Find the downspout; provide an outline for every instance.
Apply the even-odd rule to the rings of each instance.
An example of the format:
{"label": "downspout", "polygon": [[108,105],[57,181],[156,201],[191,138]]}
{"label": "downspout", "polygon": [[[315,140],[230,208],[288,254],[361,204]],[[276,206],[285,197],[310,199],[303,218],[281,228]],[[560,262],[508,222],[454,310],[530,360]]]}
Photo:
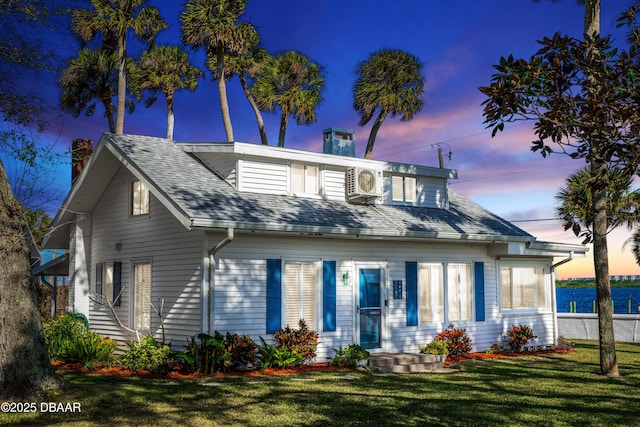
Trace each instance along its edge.
{"label": "downspout", "polygon": [[552,299],[553,321],[554,341],[554,345],[558,340],[558,323],[557,316],[556,293],[556,286],[555,288],[556,275],[555,271],[557,267],[562,265],[573,260],[574,256],[574,251],[571,251],[568,257],[552,265],[551,268],[552,291],[551,295]]}
{"label": "downspout", "polygon": [[222,249],[234,239],[234,227],[227,227],[227,235],[208,251],[208,257],[207,282],[203,288],[206,294],[202,296],[206,303],[206,317],[207,321],[206,326],[206,333],[211,334],[211,310],[213,287],[213,274],[215,267],[215,254]]}

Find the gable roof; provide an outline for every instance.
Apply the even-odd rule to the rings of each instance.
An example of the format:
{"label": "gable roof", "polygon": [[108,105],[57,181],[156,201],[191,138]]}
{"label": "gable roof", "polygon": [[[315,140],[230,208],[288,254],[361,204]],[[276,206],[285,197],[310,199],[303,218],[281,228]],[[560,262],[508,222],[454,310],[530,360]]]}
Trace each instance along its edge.
{"label": "gable roof", "polygon": [[[54,230],[49,236],[46,247],[66,247],[54,245],[69,239],[68,226],[77,212],[90,212],[118,169],[123,166],[144,183],[161,203],[188,229],[217,229],[233,227],[237,233],[244,231],[261,231],[267,233],[290,233],[345,237],[401,239],[431,239],[474,242],[536,242],[535,237],[505,220],[491,213],[469,199],[449,189],[449,209],[385,205],[360,205],[342,201],[240,192],[205,166],[195,155],[185,151],[180,145],[166,139],[143,136],[104,134],[93,156],[64,203],[54,221]],[[573,248],[577,250],[582,245],[569,245]]]}

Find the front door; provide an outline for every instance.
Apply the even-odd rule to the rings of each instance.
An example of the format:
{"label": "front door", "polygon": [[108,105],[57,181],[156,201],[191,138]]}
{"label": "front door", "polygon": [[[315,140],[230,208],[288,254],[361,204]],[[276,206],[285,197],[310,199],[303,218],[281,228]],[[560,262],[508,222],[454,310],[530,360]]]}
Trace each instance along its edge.
{"label": "front door", "polygon": [[360,345],[366,349],[378,349],[382,348],[383,322],[383,270],[380,268],[358,268],[359,290],[359,335]]}

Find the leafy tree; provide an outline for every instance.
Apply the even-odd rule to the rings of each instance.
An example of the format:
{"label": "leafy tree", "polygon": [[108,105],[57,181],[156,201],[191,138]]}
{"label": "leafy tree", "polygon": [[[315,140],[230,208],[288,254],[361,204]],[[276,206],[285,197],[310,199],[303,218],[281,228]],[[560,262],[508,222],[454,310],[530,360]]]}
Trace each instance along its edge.
{"label": "leafy tree", "polygon": [[154,95],[146,101],[145,105],[149,108],[157,99],[157,93],[161,92],[165,95],[167,107],[167,139],[173,140],[174,122],[174,97],[177,90],[184,89],[195,90],[199,79],[203,73],[200,69],[191,64],[187,53],[177,46],[157,46],[143,53],[140,59],[134,75],[137,87],[142,90],[149,89]]}
{"label": "leafy tree", "polygon": [[360,119],[359,125],[364,126],[375,116],[375,120],[370,132],[364,157],[370,160],[378,130],[389,113],[392,118],[399,114],[401,121],[409,121],[422,109],[424,88],[423,65],[418,58],[404,51],[395,49],[386,49],[372,53],[367,60],[359,63],[356,69],[357,78],[354,88],[354,109],[358,112]]}
{"label": "leafy tree", "polygon": [[118,76],[116,71],[118,62],[117,55],[113,52],[103,49],[96,49],[84,48],[79,51],[77,58],[72,59],[59,78],[58,82],[62,89],[60,100],[60,104],[63,109],[72,113],[74,117],[78,117],[83,111],[88,116],[92,116],[99,101],[104,108],[104,114],[107,119],[109,132],[115,133],[116,129],[114,117],[114,106],[112,100],[117,93]]}
{"label": "leafy tree", "polygon": [[[37,291],[31,276],[27,247],[23,232],[25,224],[22,206],[14,196],[2,162],[0,162],[0,263],[0,378],[0,396],[11,399],[32,398],[38,391],[58,388],[61,383],[50,366],[36,299]],[[32,0],[28,2],[17,0],[5,0],[0,3],[0,21],[4,36],[0,39],[0,121],[13,127],[8,131],[3,131],[0,144],[18,152],[27,160],[35,160],[32,141],[25,129],[28,125],[38,134],[44,131],[47,124],[41,115],[48,108],[41,98],[19,82],[26,82],[25,76],[35,76],[40,72],[49,71],[55,63],[55,50],[37,37],[56,28],[62,28],[56,23],[62,17],[55,12],[72,1]]]}
{"label": "leafy tree", "polygon": [[269,59],[257,76],[251,91],[255,98],[258,105],[261,109],[274,110],[276,105],[280,107],[281,111],[278,146],[284,148],[286,131],[289,116],[293,116],[299,124],[309,124],[316,121],[316,109],[323,99],[321,95],[324,88],[325,78],[323,68],[302,54],[294,51],[287,51]]}
{"label": "leafy tree", "polygon": [[181,15],[182,42],[195,48],[205,48],[208,58],[215,58],[215,72],[214,79],[217,80],[220,105],[226,136],[228,141],[234,140],[226,91],[225,55],[244,55],[257,40],[257,32],[251,24],[239,20],[244,13],[247,0],[187,0],[186,9]]}
{"label": "leafy tree", "polygon": [[148,6],[149,0],[91,0],[92,9],[73,10],[72,29],[84,43],[88,43],[98,35],[102,35],[102,49],[112,49],[117,50],[117,65],[118,73],[117,94],[116,133],[123,133],[127,85],[127,36],[132,31],[135,36],[151,45],[159,32],[168,26],[162,19],[157,8]]}
{"label": "leafy tree", "polygon": [[[625,176],[636,173],[640,157],[638,148],[640,126],[639,85],[636,76],[640,75],[640,58],[636,46],[619,51],[611,47],[609,37],[599,38],[599,23],[596,27],[591,16],[587,18],[585,31],[585,40],[581,41],[557,34],[540,42],[542,47],[529,59],[501,58],[490,85],[479,89],[488,97],[483,103],[485,122],[494,135],[504,129],[505,123],[520,120],[533,121],[536,137],[531,149],[547,156],[553,152],[548,143],[556,144],[562,153],[587,161],[593,178],[591,183],[593,227],[592,235],[599,319],[601,373],[617,377],[618,367],[615,351],[608,264],[607,231],[609,223],[607,212],[607,178],[609,168],[619,168]],[[586,1],[588,12],[592,2]]]}
{"label": "leafy tree", "polygon": [[[238,75],[244,93],[255,115],[262,145],[268,145],[268,140],[261,111],[251,91],[249,80],[253,81],[265,66],[270,57],[267,51],[261,48],[258,43],[255,43],[246,54],[227,57],[225,59],[226,68],[229,74],[229,79],[233,73]],[[214,70],[215,64],[214,59],[209,59],[206,64],[210,69]]]}

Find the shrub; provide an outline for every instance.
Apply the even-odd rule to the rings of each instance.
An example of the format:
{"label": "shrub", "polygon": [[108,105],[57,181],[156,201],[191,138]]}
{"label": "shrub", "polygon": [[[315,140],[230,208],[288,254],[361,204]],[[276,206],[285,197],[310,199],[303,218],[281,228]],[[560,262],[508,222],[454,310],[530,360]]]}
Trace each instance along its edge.
{"label": "shrub", "polygon": [[113,360],[115,349],[119,346],[115,340],[101,336],[93,331],[87,330],[84,336],[68,341],[63,350],[63,356],[65,361],[70,362],[79,362],[85,367],[93,365],[95,363],[109,363]]}
{"label": "shrub", "polygon": [[423,354],[446,355],[449,353],[446,342],[434,340],[424,346],[419,346],[419,352]]}
{"label": "shrub", "polygon": [[302,356],[303,360],[309,360],[315,358],[318,341],[318,334],[314,331],[307,328],[305,321],[302,318],[299,322],[299,329],[293,329],[288,326],[275,332],[274,336],[276,340],[275,348],[285,347],[291,352]]}
{"label": "shrub", "polygon": [[514,352],[523,352],[530,340],[537,338],[533,333],[532,329],[526,325],[513,325],[507,332],[507,342]]}
{"label": "shrub", "polygon": [[560,336],[556,345],[555,344],[555,349],[565,351],[574,349],[573,348],[573,346],[571,342],[565,338],[561,336]]}
{"label": "shrub", "polygon": [[276,368],[285,368],[297,366],[303,363],[304,359],[302,355],[292,352],[284,345],[277,347],[266,342],[261,336],[262,346],[258,348],[258,358],[260,361],[261,369]]}
{"label": "shrub", "polygon": [[441,341],[446,343],[449,354],[458,355],[469,353],[472,348],[472,340],[466,333],[466,329],[459,328],[455,328],[453,324],[449,324],[448,328],[437,334],[437,335],[434,341]]}
{"label": "shrub", "polygon": [[357,344],[351,344],[344,349],[341,346],[337,349],[333,349],[336,353],[334,358],[332,360],[332,365],[343,366],[356,367],[359,361],[367,360],[371,354],[361,346]]}
{"label": "shrub", "polygon": [[74,341],[82,338],[87,331],[85,326],[81,321],[77,319],[70,313],[61,316],[47,319],[43,324],[44,334],[50,360],[64,360],[64,349],[68,347],[70,341]]}
{"label": "shrub", "polygon": [[253,367],[257,360],[257,346],[253,340],[247,335],[230,334],[228,331],[225,338],[225,350],[229,355],[229,360],[233,368],[238,370],[249,369]]}
{"label": "shrub", "polygon": [[67,314],[47,320],[44,324],[44,328],[45,340],[47,344],[49,357],[52,361],[56,359],[66,362],[79,362],[84,366],[89,366],[95,363],[110,363],[117,347],[117,342],[109,338],[103,337],[88,328],[82,321],[78,319],[72,314]]}
{"label": "shrub", "polygon": [[214,372],[226,370],[232,364],[229,353],[227,353],[224,338],[220,333],[216,331],[213,336],[203,333],[197,335],[198,342],[192,336],[183,353],[178,354],[185,362],[189,371],[205,374],[210,374]]}
{"label": "shrub", "polygon": [[135,341],[127,343],[128,349],[118,357],[118,364],[124,368],[134,371],[139,371],[146,370],[155,373],[159,373],[163,374],[172,369],[176,362],[176,355],[169,345],[165,344],[159,343],[151,336],[145,336],[138,342]]}

